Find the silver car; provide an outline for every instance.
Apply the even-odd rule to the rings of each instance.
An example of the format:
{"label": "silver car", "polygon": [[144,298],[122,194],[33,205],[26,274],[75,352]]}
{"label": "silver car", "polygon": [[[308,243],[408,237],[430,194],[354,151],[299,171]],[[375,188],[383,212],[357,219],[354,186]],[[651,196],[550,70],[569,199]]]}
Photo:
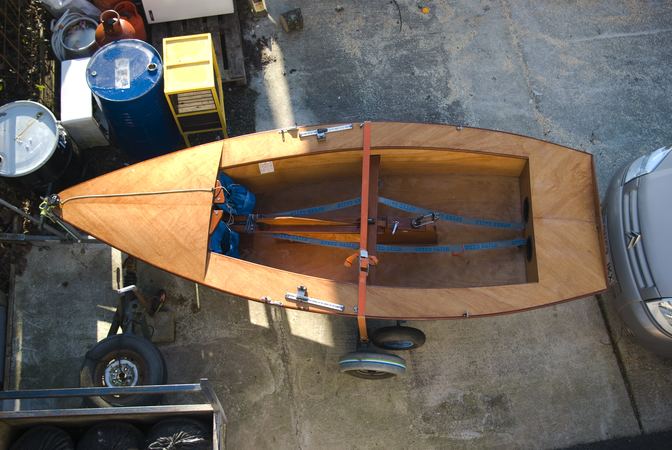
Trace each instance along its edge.
{"label": "silver car", "polygon": [[639,158],[618,172],[613,178],[608,189],[604,206],[610,256],[620,289],[615,298],[617,312],[642,345],[663,356],[672,357],[672,154],[672,147],[663,147]]}

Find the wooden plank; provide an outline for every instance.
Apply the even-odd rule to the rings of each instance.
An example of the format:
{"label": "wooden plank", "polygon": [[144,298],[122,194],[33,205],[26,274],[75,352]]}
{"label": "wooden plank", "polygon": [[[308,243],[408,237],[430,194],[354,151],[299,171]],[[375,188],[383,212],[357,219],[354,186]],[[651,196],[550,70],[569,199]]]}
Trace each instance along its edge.
{"label": "wooden plank", "polygon": [[223,55],[222,46],[222,37],[220,33],[219,16],[211,16],[206,18],[207,30],[212,34],[212,40],[215,50],[216,63],[219,69],[222,80],[225,81],[228,77],[228,73]]}
{"label": "wooden plank", "polygon": [[214,103],[212,96],[206,97],[185,96],[181,96],[177,95],[177,102],[178,106],[196,106],[209,105],[213,105]]}
{"label": "wooden plank", "polygon": [[198,91],[193,91],[180,93],[176,94],[177,98],[180,100],[196,98],[207,98],[212,99],[212,94],[210,90],[196,90]]}
{"label": "wooden plank", "polygon": [[238,82],[241,84],[246,84],[246,77],[245,68],[239,17],[236,9],[233,14],[220,16],[220,31],[223,35],[227,58],[228,68],[228,76],[229,80]]}
{"label": "wooden plank", "polygon": [[179,98],[178,96],[177,103],[178,107],[190,107],[207,106],[211,109],[215,109],[215,104],[212,97],[206,98]]}
{"label": "wooden plank", "polygon": [[205,26],[206,24],[204,18],[195,18],[193,19],[189,19],[185,21],[184,30],[185,34],[187,35],[200,34],[204,32],[203,30],[207,28]]}
{"label": "wooden plank", "polygon": [[[379,236],[377,232],[378,228],[378,205],[380,174],[380,155],[374,155],[369,157],[370,163],[368,181],[369,187],[368,212],[368,220],[372,219],[376,222],[368,223],[367,228],[368,228],[366,246],[367,251],[372,262],[377,261],[377,255],[376,246]],[[371,266],[366,282],[371,285],[375,280],[376,273],[375,266]]]}
{"label": "wooden plank", "polygon": [[169,36],[168,23],[158,23],[150,26],[151,42],[152,46],[163,56],[163,39]]}
{"label": "wooden plank", "polygon": [[180,20],[176,21],[168,22],[168,25],[170,33],[170,37],[177,36],[182,36],[186,34],[185,32],[184,25],[184,21]]}
{"label": "wooden plank", "polygon": [[[477,175],[485,172],[498,176],[519,176],[525,165],[526,159],[470,153],[415,149],[411,152],[407,149],[372,150],[374,154],[383,155],[381,162],[381,171],[388,175],[406,174],[411,166],[419,173],[430,175]],[[356,174],[361,170],[361,151],[354,150],[340,152],[319,154],[283,159],[273,161],[274,172],[261,174],[257,164],[253,164],[231,168],[227,168],[227,172],[242,183],[248,185],[254,191],[265,191],[278,188],[292,180],[297,183],[309,183],[327,177],[341,177]],[[292,144],[281,145],[271,145],[268,150],[281,149]],[[234,156],[227,153],[225,157]]]}
{"label": "wooden plank", "polygon": [[[530,239],[531,247],[527,251],[525,260],[526,270],[526,282],[535,282],[539,280],[538,265],[536,255],[536,251],[534,227],[534,222],[532,219],[534,216],[534,205],[532,201],[531,182],[531,176],[529,164],[527,164],[520,178],[520,189],[521,209],[528,210],[527,214],[528,218],[525,228],[523,238]],[[524,221],[524,211],[522,214]]]}
{"label": "wooden plank", "polygon": [[183,107],[182,106],[178,107],[178,114],[185,114],[194,112],[205,111],[211,111],[215,110],[215,105],[214,107],[211,103],[210,105],[198,105],[186,107],[187,106]]}

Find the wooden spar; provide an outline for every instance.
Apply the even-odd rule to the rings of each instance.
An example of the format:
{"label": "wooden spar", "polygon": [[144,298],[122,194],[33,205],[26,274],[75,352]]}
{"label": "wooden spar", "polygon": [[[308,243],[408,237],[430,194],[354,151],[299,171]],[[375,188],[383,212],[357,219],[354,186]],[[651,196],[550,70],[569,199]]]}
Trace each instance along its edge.
{"label": "wooden spar", "polygon": [[[359,242],[360,225],[359,218],[343,218],[336,220],[328,220],[300,217],[289,217],[263,218],[255,220],[252,228],[248,230],[247,216],[234,216],[234,223],[229,227],[238,233],[255,234],[261,234],[288,233],[301,235],[320,234],[339,234],[356,235],[354,242]],[[375,244],[394,244],[435,245],[437,241],[437,230],[434,225],[417,227],[412,226],[412,218],[391,218],[378,216],[373,224],[369,223],[369,241],[373,241],[372,234],[376,233],[376,242],[369,242],[368,248],[374,249],[371,254],[375,255]],[[222,217],[222,210],[214,209],[211,224],[211,234]],[[374,167],[374,163],[379,157],[372,156],[372,172]]]}
{"label": "wooden spar", "polygon": [[[366,248],[375,265],[377,262],[376,247],[378,235],[377,231],[378,225],[378,191],[380,167],[380,155],[370,155],[370,164],[368,182],[369,188],[368,211],[367,222],[368,224]],[[370,278],[373,273],[369,273]]]}

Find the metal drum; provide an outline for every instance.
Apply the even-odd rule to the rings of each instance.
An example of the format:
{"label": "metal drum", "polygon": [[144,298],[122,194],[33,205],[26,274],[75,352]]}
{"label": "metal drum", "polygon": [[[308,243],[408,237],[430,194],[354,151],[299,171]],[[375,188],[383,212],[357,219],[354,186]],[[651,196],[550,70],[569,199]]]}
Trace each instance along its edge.
{"label": "metal drum", "polygon": [[96,20],[87,17],[85,18],[79,18],[68,23],[63,30],[61,37],[64,54],[67,59],[74,59],[86,57],[92,55],[98,47],[95,40],[95,32],[98,24]]}
{"label": "metal drum", "polygon": [[34,189],[44,188],[53,182],[60,181],[59,187],[70,181],[74,181],[79,174],[80,164],[78,150],[49,109],[38,103],[30,101],[17,101],[0,106],[0,176],[14,179]]}
{"label": "metal drum", "polygon": [[87,81],[92,92],[99,100],[103,112],[109,124],[112,138],[116,145],[132,157],[141,160],[167,153],[183,147],[183,142],[172,116],[163,92],[163,65],[159,54],[152,46],[143,41],[132,39],[124,39],[105,45],[92,56],[87,68]]}

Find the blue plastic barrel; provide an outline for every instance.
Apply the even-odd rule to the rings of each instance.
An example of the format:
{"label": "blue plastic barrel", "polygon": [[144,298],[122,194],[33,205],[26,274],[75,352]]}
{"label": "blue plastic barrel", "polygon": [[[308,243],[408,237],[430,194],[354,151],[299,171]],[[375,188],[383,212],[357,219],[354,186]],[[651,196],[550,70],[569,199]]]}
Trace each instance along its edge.
{"label": "blue plastic barrel", "polygon": [[163,67],[159,53],[150,45],[142,40],[126,39],[113,42],[99,49],[91,58],[87,68],[87,81],[92,92],[96,97],[109,124],[112,140],[121,149],[135,159],[142,160],[168,153],[183,147],[183,141],[171,113],[163,92]]}

